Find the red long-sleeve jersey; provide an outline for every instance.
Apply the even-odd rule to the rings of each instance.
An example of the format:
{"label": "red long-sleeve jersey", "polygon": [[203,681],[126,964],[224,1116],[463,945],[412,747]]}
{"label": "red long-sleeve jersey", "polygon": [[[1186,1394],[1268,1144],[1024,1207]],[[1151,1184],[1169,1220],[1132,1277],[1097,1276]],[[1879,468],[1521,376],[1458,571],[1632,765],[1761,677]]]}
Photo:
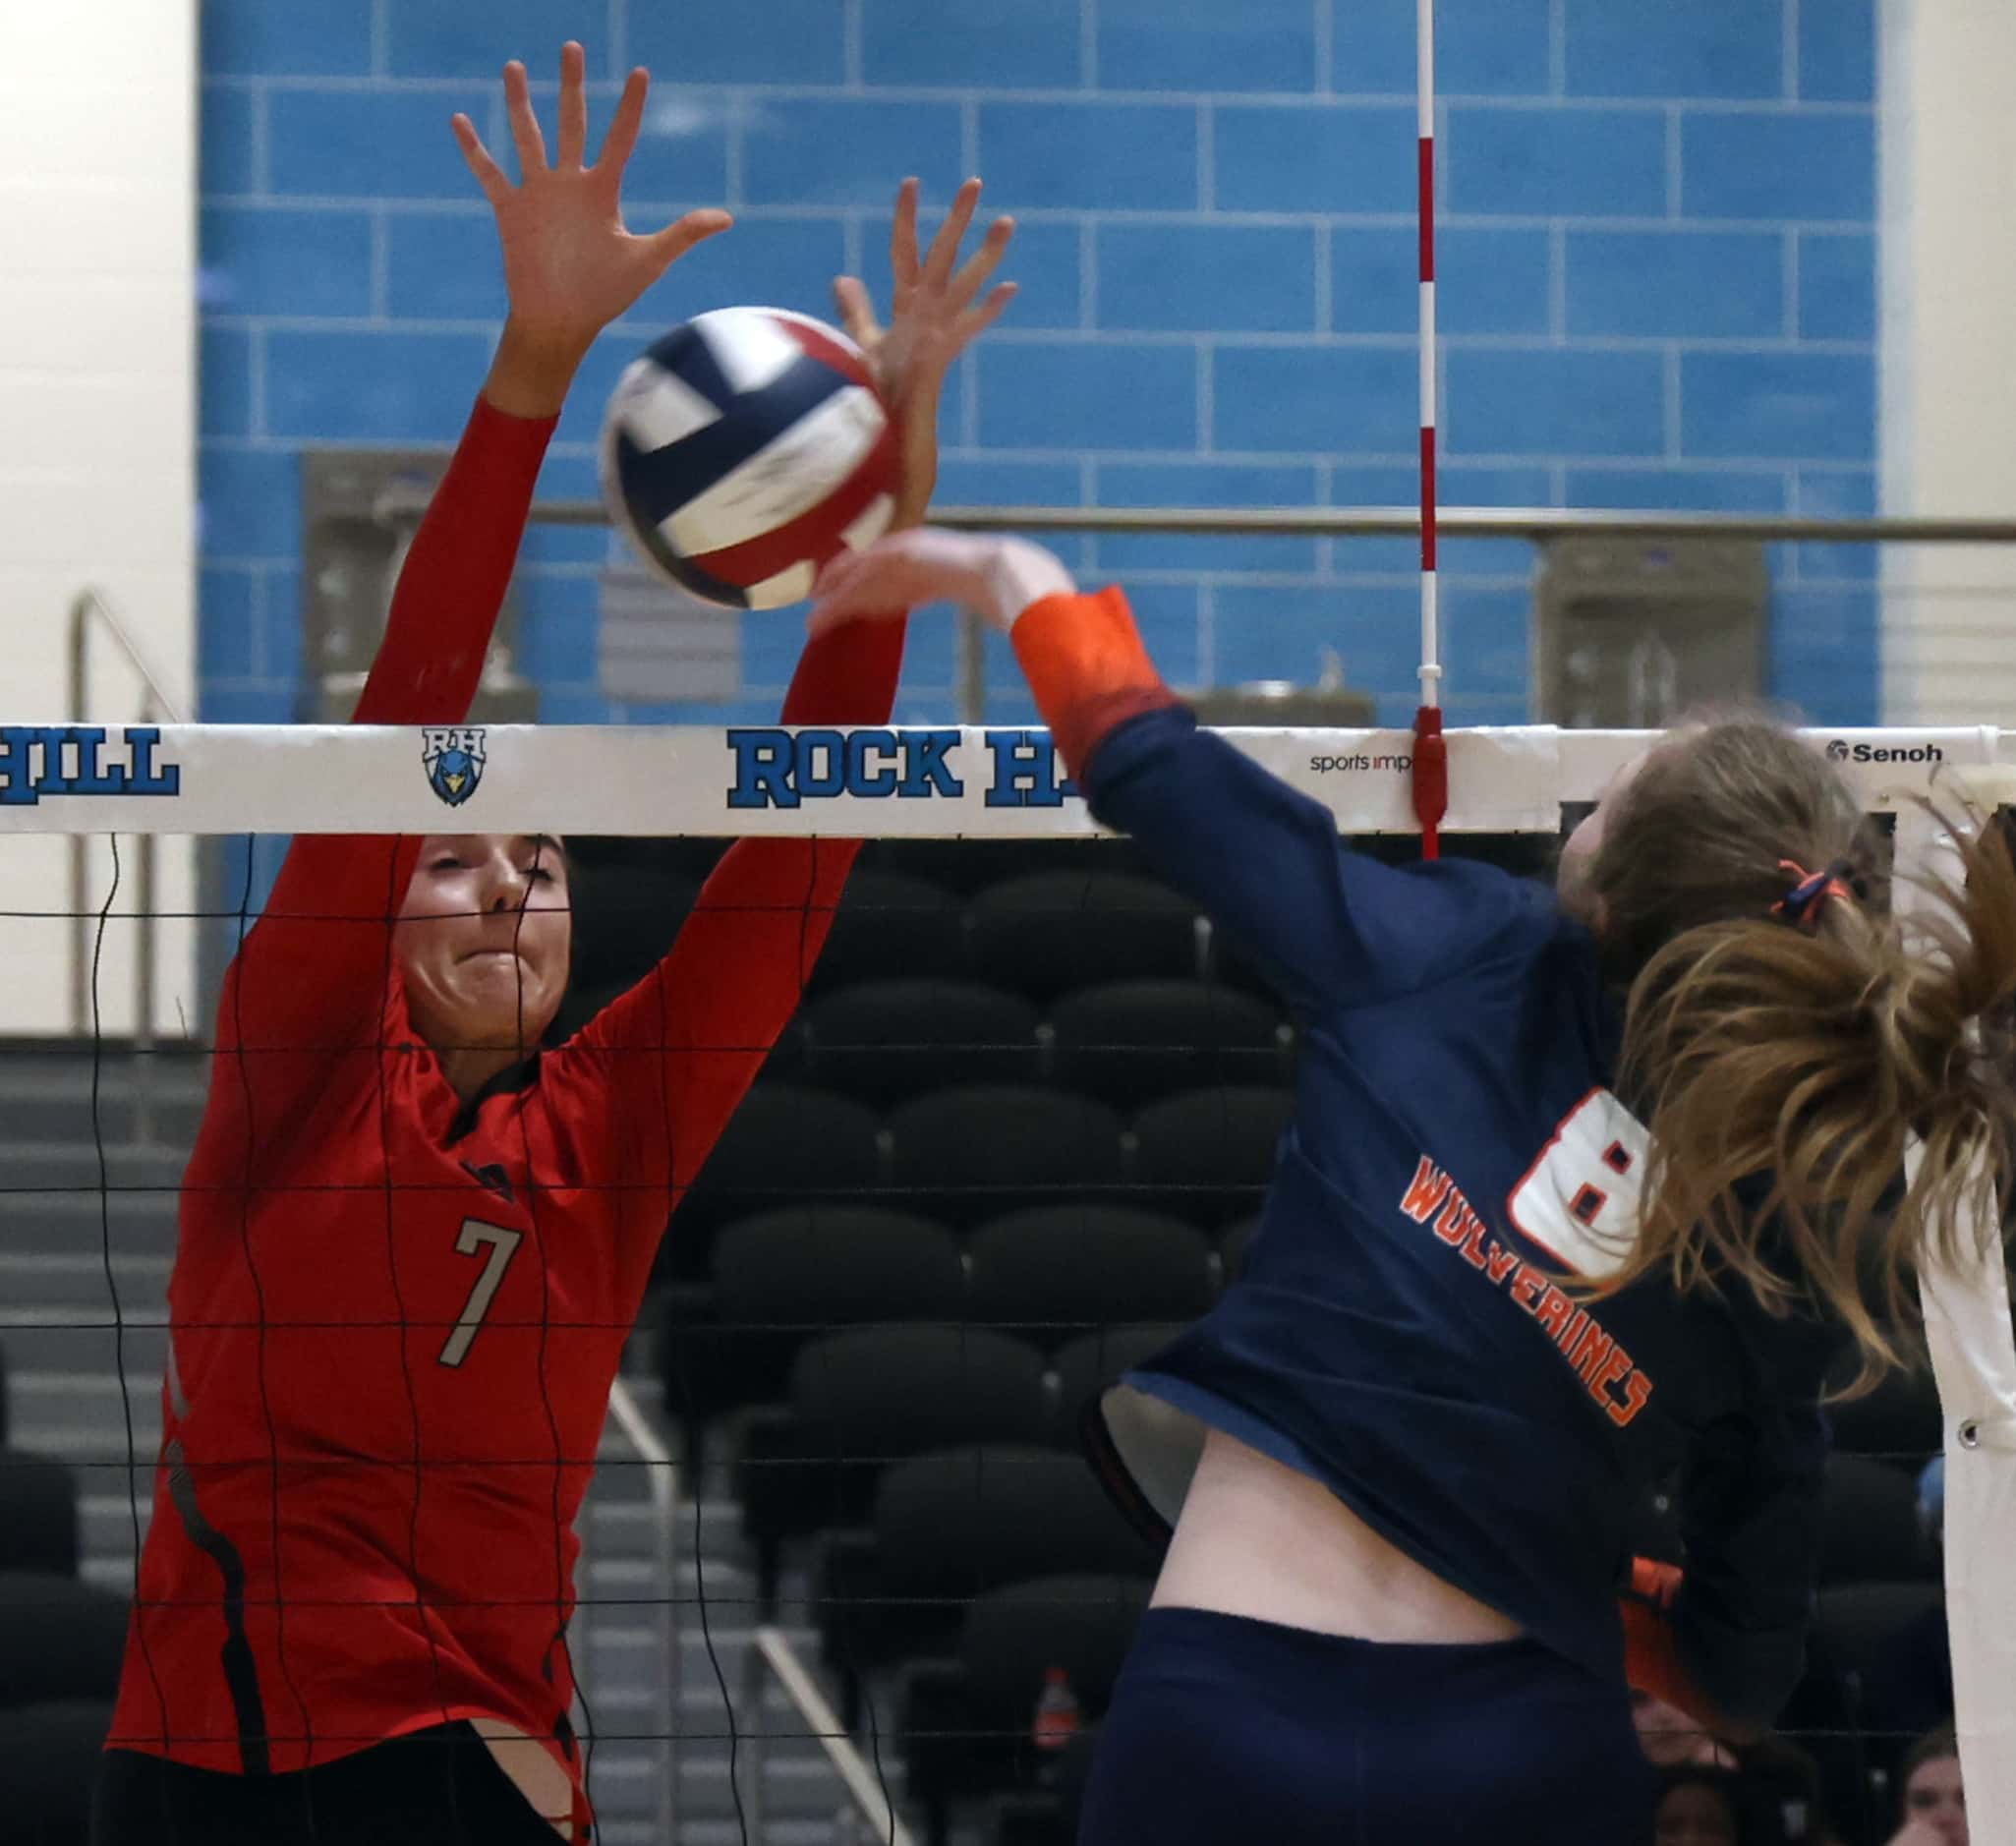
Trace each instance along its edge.
{"label": "red long-sleeve jersey", "polygon": [[[572,1605],[575,1529],[614,1374],[671,1207],[692,1181],[801,996],[857,842],[745,839],[729,849],[664,960],[576,1035],[463,1103],[410,1024],[388,931],[421,843],[410,837],[300,836],[224,983],[209,1096],[181,1197],[163,1440],[111,1744],[220,1771],[292,1771],[455,1717],[495,1717],[545,1741],[580,1784],[567,1716],[573,1689],[562,1634]],[[356,722],[454,724],[467,715],[552,424],[512,419],[480,402],[408,557]],[[864,624],[808,645],[782,713],[794,724],[887,721],[901,658],[901,624]]]}

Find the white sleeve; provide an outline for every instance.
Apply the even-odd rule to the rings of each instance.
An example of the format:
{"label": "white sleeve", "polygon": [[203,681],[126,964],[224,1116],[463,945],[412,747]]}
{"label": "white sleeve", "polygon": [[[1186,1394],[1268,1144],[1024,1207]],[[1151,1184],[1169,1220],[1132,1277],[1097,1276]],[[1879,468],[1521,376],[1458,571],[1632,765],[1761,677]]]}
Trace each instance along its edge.
{"label": "white sleeve", "polygon": [[2016,1355],[2007,1279],[1995,1227],[1988,1225],[1982,1249],[1958,1268],[1928,1270],[1921,1277],[1926,1325],[1945,1425],[1944,1565],[1956,1716],[1971,1833],[1982,1846],[2016,1844],[2016,1552],[2009,1535],[2016,1530]]}
{"label": "white sleeve", "polygon": [[[2016,1527],[2016,1342],[2001,1240],[1999,1204],[1985,1178],[1976,1194],[1977,1221],[1956,1264],[1925,1267],[1919,1283],[1945,1432],[1944,1569],[1956,1720],[1972,1840],[1980,1846],[2016,1846],[2016,1548],[2009,1539]],[[1951,844],[1934,815],[1907,807],[1897,817],[1898,869],[1957,871]],[[1898,880],[1898,908],[1906,915],[1930,899],[1918,886]],[[1914,1141],[1907,1150],[1907,1179],[1915,1178],[1924,1150]]]}

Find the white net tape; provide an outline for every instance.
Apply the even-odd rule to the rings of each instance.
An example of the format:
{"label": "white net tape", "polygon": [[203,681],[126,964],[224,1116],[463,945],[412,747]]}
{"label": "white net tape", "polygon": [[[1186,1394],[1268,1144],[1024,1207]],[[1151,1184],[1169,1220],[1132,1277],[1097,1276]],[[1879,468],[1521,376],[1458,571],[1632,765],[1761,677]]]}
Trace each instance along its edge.
{"label": "white net tape", "polygon": [[[485,725],[435,726],[158,726],[0,725],[0,834],[342,834],[515,831],[630,836],[825,835],[846,837],[994,837],[1089,835],[1098,831],[1040,728],[938,726],[828,728]],[[1647,745],[1648,733],[1520,726],[1450,731],[1450,833],[1553,832],[1563,805],[1596,800],[1616,769]],[[1244,752],[1335,812],[1343,833],[1413,832],[1409,731],[1280,728],[1226,731]],[[2016,733],[1984,726],[1919,730],[1848,729],[1810,732],[1879,812],[1928,792],[1939,776],[2016,761]]]}

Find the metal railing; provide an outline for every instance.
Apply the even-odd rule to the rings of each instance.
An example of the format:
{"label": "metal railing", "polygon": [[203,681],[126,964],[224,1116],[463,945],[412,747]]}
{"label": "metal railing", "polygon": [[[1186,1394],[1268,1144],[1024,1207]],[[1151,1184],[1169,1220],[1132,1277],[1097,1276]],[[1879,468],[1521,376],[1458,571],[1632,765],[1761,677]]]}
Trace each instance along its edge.
{"label": "metal railing", "polygon": [[757,1626],[744,1664],[744,1703],[758,1719],[748,1740],[750,1771],[743,1807],[751,1839],[764,1839],[764,1786],[769,1738],[767,1728],[759,1721],[764,1684],[774,1679],[805,1723],[805,1734],[819,1742],[873,1837],[887,1846],[912,1846],[913,1836],[888,1798],[879,1775],[863,1756],[783,1633],[774,1625]]}
{"label": "metal railing", "polygon": [[[2016,544],[2016,520],[1961,517],[1862,518],[1535,507],[1448,507],[1437,518],[1443,540],[1523,540],[1533,543],[1579,540],[1702,541],[1879,545],[1976,546]],[[932,523],[958,529],[1056,535],[1120,535],[1411,538],[1420,531],[1419,509],[1409,507],[1347,507],[1201,508],[1195,507],[949,506],[933,509]],[[956,718],[966,723],[983,722],[986,703],[985,635],[979,618],[967,612],[956,617],[952,673]],[[529,513],[535,523],[576,527],[606,525],[609,517],[601,498],[536,500]],[[388,527],[410,529],[425,513],[429,496],[394,481],[374,501],[374,516]],[[1916,588],[1913,596],[1960,595],[1952,590]]]}
{"label": "metal railing", "polygon": [[[1924,544],[2016,544],[2016,520],[1976,518],[1830,517],[1529,507],[1446,507],[1438,513],[1437,530],[1444,539],[1494,538],[1555,539],[1572,537],[1720,538],[1731,540]],[[1404,537],[1419,534],[1418,509],[1382,507],[1198,508],[1194,507],[946,506],[932,509],[930,523],[957,529],[1070,533]],[[535,523],[573,526],[606,525],[610,518],[601,498],[535,500],[529,514]],[[400,527],[420,520],[430,496],[396,487],[379,495],[374,511],[382,523]]]}
{"label": "metal railing", "polygon": [[[72,722],[85,723],[89,712],[89,633],[94,621],[109,637],[144,683],[139,722],[187,721],[160,682],[147,658],[102,593],[87,585],[72,600],[67,618],[68,707]],[[155,1003],[155,836],[145,832],[138,836],[136,851],[136,899],[138,911],[134,1013],[136,1136],[144,1141],[151,1129],[149,1054],[153,1048],[153,1018]],[[94,1030],[91,1006],[88,837],[81,835],[70,837],[71,1018],[73,1030],[81,1035]]]}
{"label": "metal railing", "polygon": [[[646,1471],[652,1507],[656,1558],[662,1581],[662,1594],[658,1603],[663,1692],[669,1716],[662,1751],[662,1773],[659,1782],[655,1836],[669,1843],[674,1837],[677,1770],[675,1735],[680,1682],[677,1562],[677,1464],[619,1374],[611,1384],[608,1412]],[[579,1568],[582,1587],[590,1586],[585,1554]]]}

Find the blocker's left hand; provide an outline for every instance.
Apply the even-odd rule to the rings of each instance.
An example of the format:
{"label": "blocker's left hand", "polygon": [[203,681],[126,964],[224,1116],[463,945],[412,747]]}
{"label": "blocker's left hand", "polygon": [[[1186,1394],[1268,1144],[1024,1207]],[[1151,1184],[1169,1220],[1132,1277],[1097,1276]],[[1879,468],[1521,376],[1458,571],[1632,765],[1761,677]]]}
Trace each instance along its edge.
{"label": "blocker's left hand", "polygon": [[982,188],[978,178],[965,181],[920,263],[917,225],[919,184],[905,179],[897,196],[891,244],[893,287],[891,321],[886,329],[879,324],[867,290],[859,279],[845,275],[835,282],[835,299],[844,331],[863,349],[880,391],[896,423],[902,449],[902,488],[892,530],[920,525],[935,487],[938,461],[937,428],[943,381],[956,357],[1001,316],[1017,290],[1012,282],[985,289],[1008,248],[1014,229],[1012,218],[999,217],[989,228],[978,252],[956,268],[959,247],[976,211]]}

